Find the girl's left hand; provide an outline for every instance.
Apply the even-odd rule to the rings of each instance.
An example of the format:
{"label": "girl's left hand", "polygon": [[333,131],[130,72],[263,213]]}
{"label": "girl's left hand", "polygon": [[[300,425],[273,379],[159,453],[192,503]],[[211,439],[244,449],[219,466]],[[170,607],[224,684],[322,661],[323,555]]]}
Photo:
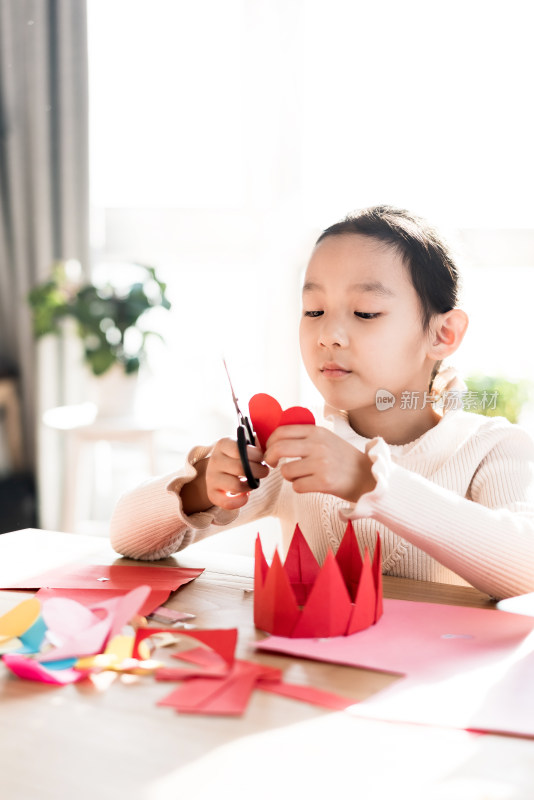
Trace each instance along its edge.
{"label": "girl's left hand", "polygon": [[371,471],[371,462],[367,455],[359,451],[340,437],[327,429],[318,426],[306,425],[288,425],[277,428],[269,438],[263,460],[271,467],[276,467],[282,458],[295,459],[281,465],[282,476],[292,483],[294,491],[299,493],[316,492],[331,494],[349,502],[356,502],[361,495],[373,489],[376,483]]}

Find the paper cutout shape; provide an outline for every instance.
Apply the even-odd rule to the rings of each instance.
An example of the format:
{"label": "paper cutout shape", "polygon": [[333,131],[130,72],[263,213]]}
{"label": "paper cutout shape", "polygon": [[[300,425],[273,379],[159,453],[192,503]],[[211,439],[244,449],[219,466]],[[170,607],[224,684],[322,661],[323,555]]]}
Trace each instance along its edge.
{"label": "paper cutout shape", "polygon": [[335,558],[329,551],[322,568],[317,562],[298,525],[297,525],[283,566],[276,550],[270,569],[264,556],[259,535],[256,540],[254,596],[254,622],[256,627],[278,636],[296,638],[347,636],[375,624],[382,615],[382,588],[380,539],[377,533],[372,563],[367,548],[362,559],[352,524],[350,520]]}
{"label": "paper cutout shape", "polygon": [[222,677],[228,674],[231,667],[227,661],[220,655],[213,650],[202,647],[196,647],[188,650],[172,654],[172,657],[181,661],[191,664],[189,668],[177,666],[177,667],[164,666],[156,671],[155,679],[161,681],[184,680],[193,677]]}
{"label": "paper cutout shape", "polygon": [[159,706],[170,706],[183,713],[194,713],[237,716],[242,714],[247,706],[256,682],[256,670],[236,662],[230,674],[225,679],[217,680],[200,678],[188,680],[164,698],[157,702]]}
{"label": "paper cutout shape", "polygon": [[161,624],[166,624],[173,625],[179,622],[189,621],[195,618],[195,615],[187,612],[180,611],[163,606],[159,606],[149,613],[150,619]]}
{"label": "paper cutout shape", "polygon": [[95,654],[101,652],[105,645],[111,625],[111,618],[109,615],[103,620],[95,616],[93,624],[72,634],[73,635],[58,640],[58,646],[46,652],[39,655],[39,661],[45,663],[67,658],[72,658]]}
{"label": "paper cutout shape", "polygon": [[210,669],[215,666],[223,665],[227,671],[230,663],[214,650],[201,647],[195,647],[178,653],[174,653],[173,656],[175,658],[197,666],[205,667]]}
{"label": "paper cutout shape", "polygon": [[113,590],[128,591],[142,585],[147,585],[152,588],[173,591],[197,577],[202,573],[204,569],[185,568],[112,565],[88,565],[72,564],[55,569],[12,583],[0,587],[4,589],[37,589],[43,587],[57,589],[99,589],[103,592]]}
{"label": "paper cutout shape", "polygon": [[233,663],[237,638],[237,629],[193,630],[184,631],[171,628],[146,628],[142,627],[137,629],[132,654],[134,658],[139,658],[139,645],[146,639],[158,633],[169,633],[173,636],[188,637],[204,643],[216,653],[221,656],[230,667]]}
{"label": "paper cutout shape", "polygon": [[76,660],[76,668],[82,670],[100,670],[104,669],[119,672],[140,672],[144,675],[148,671],[154,671],[160,666],[159,662],[150,661],[148,652],[142,661],[132,658],[134,635],[119,634],[109,640],[104,653]]}
{"label": "paper cutout shape", "polygon": [[262,450],[265,450],[267,441],[275,429],[282,425],[305,424],[315,425],[315,419],[311,411],[303,407],[296,406],[283,410],[276,399],[265,393],[254,394],[249,403],[249,414],[253,429],[257,436]]}
{"label": "paper cutout shape", "polygon": [[[46,601],[43,606],[43,613],[46,617],[48,604],[53,604],[53,611],[51,618],[60,629],[59,636],[63,637],[61,645],[39,657],[40,662],[48,662],[63,658],[88,656],[101,653],[109,640],[119,633],[122,629],[137,613],[150,591],[150,587],[139,586],[126,594],[105,600],[89,609],[80,606],[79,612],[72,612],[75,601],[59,598]],[[84,618],[86,626],[72,629],[73,621],[76,616],[80,621]],[[104,612],[103,619],[98,612]],[[83,615],[89,613],[91,617]]]}
{"label": "paper cutout shape", "polygon": [[7,653],[18,652],[21,650],[22,644],[21,640],[18,638],[14,638],[8,639],[4,638],[0,640],[0,656]]}
{"label": "paper cutout shape", "polygon": [[[104,586],[103,588],[83,589],[74,589],[42,588],[36,593],[36,597],[43,603],[45,599],[60,597],[70,599],[88,607],[93,607],[103,600],[121,596],[125,594],[125,590],[109,590]],[[138,613],[142,616],[145,617],[167,600],[170,594],[170,590],[166,589],[155,589],[151,588],[148,596],[140,608]]]}
{"label": "paper cutout shape", "polygon": [[54,598],[43,602],[43,618],[49,630],[59,637],[68,639],[75,634],[88,628],[98,622],[100,618],[92,611],[88,608],[73,600],[62,598]]}
{"label": "paper cutout shape", "polygon": [[18,637],[29,629],[35,623],[39,616],[41,611],[41,606],[38,600],[34,598],[30,598],[23,601],[6,613],[0,617],[0,641],[7,640]]}
{"label": "paper cutout shape", "polygon": [[[46,669],[53,671],[54,673],[59,670],[65,670],[70,669],[76,666],[77,661],[76,657],[69,657],[71,658],[60,659],[52,661],[46,663]],[[43,664],[40,665],[43,666]]]}
{"label": "paper cutout shape", "polygon": [[[6,653],[4,660],[7,668],[20,678],[60,686],[80,681],[92,674],[105,670],[111,672],[127,672],[139,675],[154,673],[157,680],[189,680],[160,703],[186,713],[238,716],[245,711],[254,688],[260,688],[329,708],[346,708],[348,700],[310,687],[283,684],[281,669],[234,659],[237,634],[236,629],[181,632],[177,634],[203,643],[206,647],[194,647],[172,655],[189,664],[189,668],[169,668],[149,658],[148,636],[165,634],[175,641],[177,633],[174,629],[143,628],[139,635],[117,633],[136,613],[150,591],[150,587],[138,587],[125,595],[107,597],[89,608],[67,597],[50,596],[41,603],[24,601],[3,620],[5,632],[19,630],[29,623],[42,606],[42,612],[34,623],[18,638],[3,639],[0,647],[18,647],[25,636],[27,652],[37,652],[39,658],[29,658],[19,652]],[[96,649],[96,654],[78,657],[68,652]],[[293,567],[304,580],[308,573],[295,561]],[[38,652],[46,633],[47,637],[46,647],[53,645],[48,651]],[[133,658],[134,642],[136,653],[140,658]],[[100,642],[107,642],[103,651]],[[307,565],[313,571],[313,563]]]}
{"label": "paper cutout shape", "polygon": [[20,655],[24,653],[38,653],[43,643],[46,632],[46,624],[42,616],[38,617],[30,628],[19,636],[22,646],[17,652]]}
{"label": "paper cutout shape", "polygon": [[247,707],[251,695],[257,682],[270,668],[265,668],[261,665],[246,661],[236,660],[227,675],[222,679],[202,678],[193,678],[187,681],[160,701],[157,705],[170,706],[183,713],[237,716],[243,714]]}
{"label": "paper cutout shape", "polygon": [[73,669],[53,670],[48,668],[36,661],[23,655],[13,654],[6,654],[3,658],[4,664],[16,675],[21,678],[46,683],[58,685],[73,683],[85,678],[86,674]]}
{"label": "paper cutout shape", "polygon": [[278,681],[267,680],[261,679],[257,684],[257,688],[270,693],[320,706],[332,710],[344,710],[354,705],[356,701],[335,693],[322,690],[310,686],[300,685]]}
{"label": "paper cutout shape", "polygon": [[282,670],[242,660],[236,660],[230,671],[223,677],[208,678],[204,676],[190,679],[160,701],[158,705],[172,707],[182,713],[189,713],[215,715],[241,715],[245,711],[254,688],[333,710],[343,710],[355,704],[355,700],[330,692],[325,691],[308,686],[282,682]]}
{"label": "paper cutout shape", "polygon": [[118,634],[109,640],[105,650],[105,654],[115,656],[119,663],[127,659],[132,658],[134,637],[130,635]]}

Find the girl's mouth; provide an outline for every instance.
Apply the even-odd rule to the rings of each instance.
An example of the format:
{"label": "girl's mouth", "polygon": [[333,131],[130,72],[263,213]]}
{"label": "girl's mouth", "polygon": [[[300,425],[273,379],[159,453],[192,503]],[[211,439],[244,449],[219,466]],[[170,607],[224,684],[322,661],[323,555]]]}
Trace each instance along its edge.
{"label": "girl's mouth", "polygon": [[324,377],[331,378],[341,378],[351,373],[351,370],[347,370],[342,366],[338,364],[334,363],[325,363],[320,369],[320,371]]}

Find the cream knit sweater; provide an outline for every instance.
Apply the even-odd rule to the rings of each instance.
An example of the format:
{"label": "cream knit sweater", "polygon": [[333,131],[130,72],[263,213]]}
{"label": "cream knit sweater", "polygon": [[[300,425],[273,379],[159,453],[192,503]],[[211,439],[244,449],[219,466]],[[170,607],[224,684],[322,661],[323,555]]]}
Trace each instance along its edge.
{"label": "cream knit sweater", "polygon": [[279,517],[286,550],[297,521],[317,558],[322,562],[329,547],[335,551],[351,518],[361,546],[373,550],[376,531],[381,534],[383,574],[447,583],[468,583],[497,598],[534,591],[534,442],[524,430],[502,418],[490,418],[457,410],[448,412],[437,425],[415,441],[405,445],[387,445],[380,437],[368,441],[352,430],[344,413],[326,409],[326,425],[370,457],[377,486],[352,506],[333,496],[318,493],[296,494],[277,468],[272,470],[241,511],[227,511],[215,507],[187,518],[182,512],[180,488],[196,476],[195,463],[209,454],[210,447],[194,447],[183,470],[147,482],[120,498],[111,519],[111,542],[116,551],[132,558],[153,560],[163,558],[215,532],[267,516]]}

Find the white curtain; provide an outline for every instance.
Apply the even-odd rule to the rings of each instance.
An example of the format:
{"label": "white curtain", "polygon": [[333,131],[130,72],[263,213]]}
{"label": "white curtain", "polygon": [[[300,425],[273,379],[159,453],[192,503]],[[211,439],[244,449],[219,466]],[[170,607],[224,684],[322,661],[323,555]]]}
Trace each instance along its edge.
{"label": "white curtain", "polygon": [[23,416],[23,428],[28,468],[38,473],[42,511],[46,506],[52,482],[58,478],[50,469],[50,464],[62,464],[59,443],[39,425],[44,408],[65,402],[64,358],[58,342],[48,342],[37,350],[32,334],[27,295],[31,287],[48,276],[54,259],[78,259],[86,270],[88,262],[88,140],[87,29],[85,0],[0,0],[0,355],[15,366],[19,374]]}

